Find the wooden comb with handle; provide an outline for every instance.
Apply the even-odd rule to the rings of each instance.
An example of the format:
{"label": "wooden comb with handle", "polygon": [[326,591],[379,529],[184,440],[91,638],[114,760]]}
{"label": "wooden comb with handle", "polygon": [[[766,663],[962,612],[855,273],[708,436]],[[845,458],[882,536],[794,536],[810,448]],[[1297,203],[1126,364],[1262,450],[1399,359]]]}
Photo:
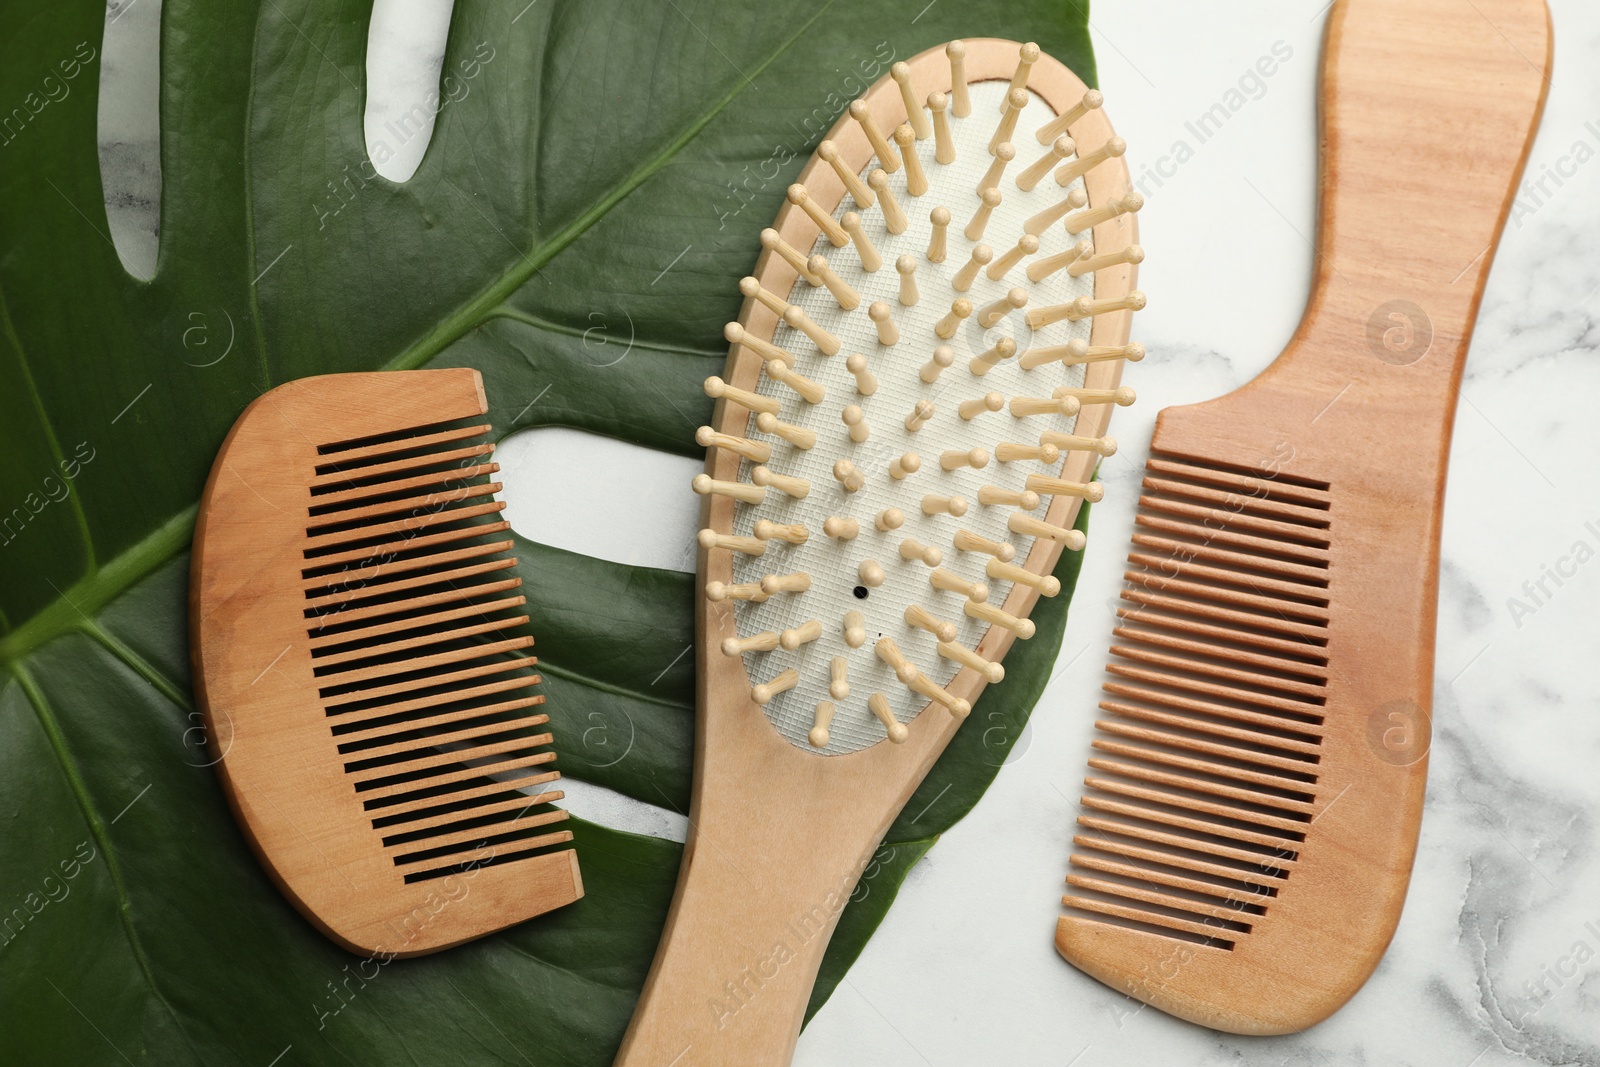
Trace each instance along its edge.
{"label": "wooden comb with handle", "polygon": [[1250,1034],[1292,1033],[1324,1019],[1361,987],[1390,941],[1406,895],[1424,799],[1432,685],[1440,515],[1457,390],[1486,277],[1544,105],[1551,40],[1544,0],[1339,0],[1332,10],[1323,65],[1321,214],[1314,293],[1290,348],[1258,378],[1223,399],[1161,412],[1152,442],[1114,645],[1056,945],[1068,961],[1121,992],[1211,1028]]}
{"label": "wooden comb with handle", "polygon": [[196,690],[223,787],[250,843],[280,889],[313,924],[349,950],[395,958],[447,948],[571,902],[583,895],[576,856],[561,820],[545,714],[529,714],[544,698],[526,692],[540,680],[524,650],[533,644],[498,500],[481,378],[471,369],[334,374],[286,383],[259,397],[236,421],[216,459],[200,505],[192,562],[190,619]]}

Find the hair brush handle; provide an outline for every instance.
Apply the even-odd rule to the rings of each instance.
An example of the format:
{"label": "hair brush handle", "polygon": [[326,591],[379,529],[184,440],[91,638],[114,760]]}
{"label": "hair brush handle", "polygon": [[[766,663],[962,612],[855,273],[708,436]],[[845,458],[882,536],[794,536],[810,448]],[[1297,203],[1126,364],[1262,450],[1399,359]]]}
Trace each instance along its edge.
{"label": "hair brush handle", "polygon": [[1315,284],[1304,321],[1288,353],[1254,384],[1266,388],[1290,387],[1330,398],[1352,382],[1386,382],[1397,426],[1406,423],[1422,436],[1449,429],[1456,389],[1483,289],[1544,104],[1551,47],[1549,16],[1544,0],[1477,0],[1469,7],[1452,0],[1339,0],[1330,16],[1323,66],[1320,202]]}

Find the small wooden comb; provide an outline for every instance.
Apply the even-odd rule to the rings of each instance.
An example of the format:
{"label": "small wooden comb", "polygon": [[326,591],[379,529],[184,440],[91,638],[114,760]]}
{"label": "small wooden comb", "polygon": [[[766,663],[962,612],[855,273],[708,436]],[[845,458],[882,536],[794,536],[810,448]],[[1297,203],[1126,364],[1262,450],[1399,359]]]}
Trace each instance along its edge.
{"label": "small wooden comb", "polygon": [[440,950],[570,903],[583,895],[578,866],[569,831],[547,829],[567,814],[550,806],[560,791],[522,792],[557,780],[545,714],[528,714],[544,697],[525,693],[540,680],[524,650],[533,644],[498,501],[481,378],[475,370],[455,369],[322,376],[286,383],[259,397],[236,421],[213,466],[200,506],[192,562],[190,617],[196,691],[224,788],[250,844],[280,889],[323,933],[352,951],[398,957]]}
{"label": "small wooden comb", "polygon": [[1113,409],[1135,398],[1118,384],[1123,363],[1144,353],[1128,340],[1133,312],[1145,304],[1134,283],[1143,252],[1135,242],[1138,207],[1100,96],[1035,44],[987,39],[951,43],[898,64],[848,109],[789,190],[753,275],[743,280],[744,314],[725,331],[732,345],[725,373],[705,383],[720,404],[698,438],[710,451],[693,488],[705,498],[699,556],[697,765],[684,867],[662,944],[618,1061],[630,1067],[787,1064],[830,934],[853,887],[894,819],[988,685],[1002,680],[1007,649],[1034,636],[1033,605],[1061,590],[1052,573],[1062,552],[1084,547],[1074,521],[1083,502],[1100,498],[1093,467],[1116,447],[1104,434]]}
{"label": "small wooden comb", "polygon": [[1543,0],[1341,0],[1332,10],[1324,59],[1321,229],[1314,291],[1303,323],[1287,351],[1260,377],[1220,400],[1161,412],[1153,438],[1102,708],[1056,944],[1067,960],[1112,987],[1183,1018],[1232,1033],[1277,1034],[1302,1030],[1336,1011],[1370,975],[1396,930],[1419,833],[1427,765],[1441,508],[1456,395],[1483,287],[1544,102],[1551,41]]}

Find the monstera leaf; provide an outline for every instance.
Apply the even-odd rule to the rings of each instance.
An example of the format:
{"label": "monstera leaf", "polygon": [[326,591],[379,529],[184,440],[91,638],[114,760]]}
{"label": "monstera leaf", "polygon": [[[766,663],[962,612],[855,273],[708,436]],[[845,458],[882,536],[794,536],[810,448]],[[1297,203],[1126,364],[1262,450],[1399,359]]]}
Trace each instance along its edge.
{"label": "monstera leaf", "polygon": [[[709,408],[698,383],[724,359],[720,331],[784,190],[834,116],[892,61],[957,35],[1030,38],[1092,79],[1085,8],[1065,0],[1013,0],[999,9],[956,2],[755,3],[456,0],[449,40],[435,132],[419,171],[400,186],[375,175],[363,145],[364,63],[370,5],[356,0],[166,0],[162,14],[162,238],[155,280],[130,280],[107,237],[95,142],[103,0],[0,3],[0,860],[0,1027],[10,1063],[609,1063],[656,945],[676,872],[678,846],[586,824],[577,828],[588,895],[580,904],[453,952],[379,965],[336,950],[277,896],[244,844],[204,757],[187,674],[185,599],[188,543],[202,481],[227,428],[252,397],[289,378],[336,371],[471,365],[484,373],[497,431],[564,424],[687,455]],[[564,772],[682,811],[690,788],[693,689],[689,576],[629,568],[522,544]],[[890,836],[845,914],[816,996],[819,1005],[879,922],[907,868],[983,793],[1043,686],[1063,625],[1065,595],[1039,611],[1040,636],[1020,648]]]}

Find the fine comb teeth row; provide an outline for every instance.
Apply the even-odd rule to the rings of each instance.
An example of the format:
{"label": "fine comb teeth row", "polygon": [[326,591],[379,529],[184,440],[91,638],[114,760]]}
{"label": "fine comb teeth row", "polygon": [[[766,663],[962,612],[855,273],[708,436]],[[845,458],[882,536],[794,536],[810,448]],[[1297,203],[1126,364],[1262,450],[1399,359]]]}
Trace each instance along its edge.
{"label": "fine comb teeth row", "polygon": [[1059,115],[1027,89],[1038,47],[1022,45],[1010,81],[965,82],[963,41],[948,46],[942,87],[923,94],[903,62],[890,71],[907,121],[886,131],[864,97],[789,191],[777,227],[764,231],[762,273],[742,280],[747,314],[725,330],[735,352],[754,356],[761,370],[742,384],[709,378],[706,393],[749,414],[741,433],[701,427],[699,442],[738,458],[735,477],[698,476],[695,492],[737,504],[727,527],[713,520],[700,535],[701,548],[730,555],[729,575],[704,587],[709,600],[733,602],[740,630],[720,643],[725,655],[743,657],[753,681],[751,697],[789,740],[834,755],[908,737],[905,723],[931,701],[961,718],[972,705],[946,688],[962,669],[999,682],[1004,647],[1035,632],[1027,615],[1036,597],[1060,591],[1049,570],[1060,550],[1084,547],[1071,522],[1081,502],[1101,499],[1092,468],[1116,443],[1076,424],[1084,408],[1131,403],[1132,390],[1088,384],[1086,370],[1143,358],[1141,346],[1127,343],[1128,317],[1146,303],[1131,281],[1144,252],[1133,240],[1133,216],[1143,206],[1119,163],[1126,146],[1102,124],[1081,148],[1068,131],[1103,105],[1092,89]]}
{"label": "fine comb teeth row", "polygon": [[[476,371],[331,376],[294,383],[267,394],[242,416],[215,466],[196,545],[197,644],[212,742],[237,810],[263,859],[293,900],[336,939],[361,950],[413,954],[454,944],[574,899],[580,890],[571,853],[548,850],[572,840],[558,808],[547,715],[529,713],[544,701],[527,650],[533,643],[500,501]],[[456,888],[440,879],[469,879],[474,891],[435,914],[428,905]],[[488,901],[506,893],[510,906],[496,915]]]}
{"label": "fine comb teeth row", "polygon": [[1231,951],[1272,908],[1279,890],[1291,879],[1310,823],[1325,802],[1319,776],[1328,673],[1330,501],[1327,485],[1280,476],[1273,478],[1159,453],[1148,462],[1107,680],[1090,769],[1065,903],[1072,912],[1097,921],[1115,920],[1176,939]]}

